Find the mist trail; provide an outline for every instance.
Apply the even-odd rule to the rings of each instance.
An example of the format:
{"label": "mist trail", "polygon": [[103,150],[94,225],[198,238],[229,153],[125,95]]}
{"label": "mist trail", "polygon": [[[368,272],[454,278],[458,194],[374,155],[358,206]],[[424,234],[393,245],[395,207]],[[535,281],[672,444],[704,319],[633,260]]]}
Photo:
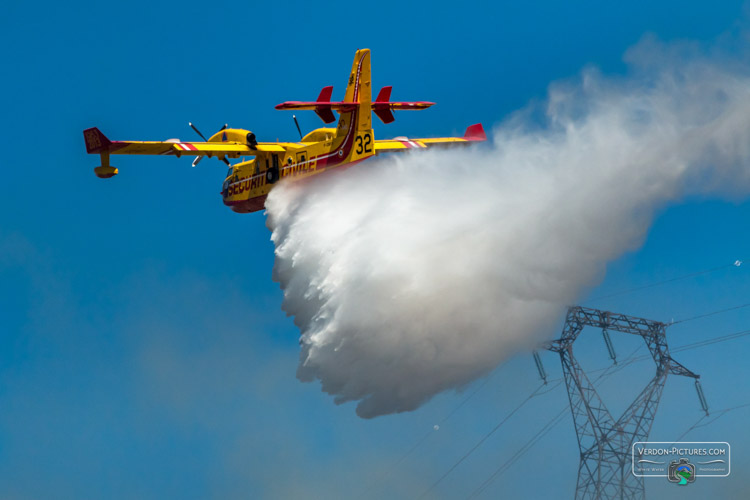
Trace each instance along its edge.
{"label": "mist trail", "polygon": [[750,190],[750,74],[735,60],[707,56],[684,46],[668,46],[646,40],[627,53],[628,77],[609,78],[587,69],[576,82],[552,85],[544,107],[523,110],[495,128],[491,144],[480,148],[419,153],[370,162],[305,183],[282,183],[270,194],[266,206],[276,252],[274,276],[284,291],[283,307],[302,332],[298,379],[319,382],[337,403],[357,400],[357,414],[366,418],[414,409],[441,391],[458,388],[491,371],[510,356],[554,334],[565,308],[602,279],[606,264],[626,252],[638,248],[657,210],[688,195],[701,194],[738,197]]}

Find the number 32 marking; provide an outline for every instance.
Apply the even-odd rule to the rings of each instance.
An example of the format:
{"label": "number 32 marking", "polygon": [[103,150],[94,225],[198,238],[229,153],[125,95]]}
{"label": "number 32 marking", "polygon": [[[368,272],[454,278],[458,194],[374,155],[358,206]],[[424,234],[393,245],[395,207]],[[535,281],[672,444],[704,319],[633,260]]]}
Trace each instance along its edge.
{"label": "number 32 marking", "polygon": [[372,148],[371,144],[372,140],[370,133],[367,133],[362,136],[357,136],[356,140],[357,146],[356,153],[359,154],[368,153],[372,152]]}

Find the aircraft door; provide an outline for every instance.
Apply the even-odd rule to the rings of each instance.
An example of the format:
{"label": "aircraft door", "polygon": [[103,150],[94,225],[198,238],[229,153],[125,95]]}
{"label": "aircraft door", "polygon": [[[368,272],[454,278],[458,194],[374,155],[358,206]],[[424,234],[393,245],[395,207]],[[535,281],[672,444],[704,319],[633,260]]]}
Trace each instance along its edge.
{"label": "aircraft door", "polygon": [[277,154],[271,154],[271,167],[266,169],[266,182],[269,184],[273,184],[278,181],[280,172],[279,171],[279,159]]}
{"label": "aircraft door", "polygon": [[296,164],[297,166],[295,175],[299,173],[305,172],[309,170],[309,164],[307,164],[307,151],[301,151],[296,153]]}

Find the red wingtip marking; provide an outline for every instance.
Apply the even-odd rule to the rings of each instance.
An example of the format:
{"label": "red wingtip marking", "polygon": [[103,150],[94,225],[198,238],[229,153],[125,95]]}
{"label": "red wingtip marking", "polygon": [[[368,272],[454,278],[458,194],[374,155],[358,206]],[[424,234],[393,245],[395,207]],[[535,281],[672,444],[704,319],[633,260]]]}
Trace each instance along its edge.
{"label": "red wingtip marking", "polygon": [[464,139],[472,141],[486,141],[487,137],[485,132],[481,123],[480,123],[469,126],[467,129],[464,136]]}

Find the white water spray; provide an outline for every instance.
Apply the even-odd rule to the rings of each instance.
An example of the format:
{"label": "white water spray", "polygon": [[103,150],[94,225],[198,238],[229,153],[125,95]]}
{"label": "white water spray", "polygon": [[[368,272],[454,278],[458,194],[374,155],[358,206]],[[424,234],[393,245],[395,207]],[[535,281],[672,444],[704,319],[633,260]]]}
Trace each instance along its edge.
{"label": "white water spray", "polygon": [[521,112],[494,130],[492,145],[482,148],[429,152],[373,161],[305,183],[281,183],[267,199],[268,222],[276,248],[274,276],[284,291],[283,309],[292,316],[303,337],[298,376],[303,381],[317,380],[336,402],[358,401],[357,414],[366,418],[414,409],[442,390],[459,388],[490,371],[519,350],[528,349],[556,332],[562,312],[602,278],[607,263],[640,245],[656,210],[689,194],[738,195],[750,188],[750,74],[727,63],[647,40],[630,52],[631,74],[627,78],[607,79],[590,69],[574,84],[552,86],[541,123],[532,109]]}

